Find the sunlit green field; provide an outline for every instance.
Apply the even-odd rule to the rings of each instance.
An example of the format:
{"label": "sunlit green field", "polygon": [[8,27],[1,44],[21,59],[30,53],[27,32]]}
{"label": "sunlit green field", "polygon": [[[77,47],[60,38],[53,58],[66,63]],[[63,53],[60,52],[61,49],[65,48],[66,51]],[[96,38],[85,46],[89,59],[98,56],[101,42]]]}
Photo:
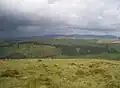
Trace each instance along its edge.
{"label": "sunlit green field", "polygon": [[37,59],[31,60],[12,60],[0,61],[0,88],[120,88],[120,61],[115,61],[109,60],[111,61],[105,60],[87,59],[79,59],[81,60],[76,59],[72,58],[74,59],[68,59],[60,60],[62,59],[48,60],[41,60]]}

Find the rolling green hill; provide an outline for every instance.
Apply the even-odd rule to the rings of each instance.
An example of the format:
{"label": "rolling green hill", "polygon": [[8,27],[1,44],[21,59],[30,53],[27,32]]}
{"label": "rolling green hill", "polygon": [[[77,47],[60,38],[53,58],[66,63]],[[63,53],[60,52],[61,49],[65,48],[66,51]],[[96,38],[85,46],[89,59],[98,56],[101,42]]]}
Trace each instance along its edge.
{"label": "rolling green hill", "polygon": [[[106,40],[104,39],[107,43],[105,45],[103,42],[97,43],[99,42],[96,42],[101,40],[99,39],[79,39],[75,40],[71,39],[58,39],[40,38],[31,38],[33,39],[18,41],[0,41],[0,56],[10,56],[16,58],[20,56],[20,58],[40,58],[49,56],[53,56],[62,57],[62,59],[65,55],[65,59],[67,55],[67,57],[83,57],[88,56],[97,58],[99,57],[106,58],[110,58],[111,55],[113,55],[113,58],[118,59],[119,59],[120,56],[118,55],[120,51],[120,44],[111,44],[107,42],[114,41],[112,40],[114,39],[110,39]],[[77,47],[78,48],[80,49],[78,53],[77,51]],[[102,38],[101,41],[103,40]]]}

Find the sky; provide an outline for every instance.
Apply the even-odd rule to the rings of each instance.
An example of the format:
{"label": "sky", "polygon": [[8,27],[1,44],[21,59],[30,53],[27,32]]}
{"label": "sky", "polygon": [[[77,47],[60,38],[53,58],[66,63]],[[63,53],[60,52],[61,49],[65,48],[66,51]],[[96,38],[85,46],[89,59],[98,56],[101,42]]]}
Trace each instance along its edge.
{"label": "sky", "polygon": [[120,36],[120,0],[0,0],[0,37],[10,37],[29,36],[41,35],[48,34],[91,34],[100,35],[107,34]]}

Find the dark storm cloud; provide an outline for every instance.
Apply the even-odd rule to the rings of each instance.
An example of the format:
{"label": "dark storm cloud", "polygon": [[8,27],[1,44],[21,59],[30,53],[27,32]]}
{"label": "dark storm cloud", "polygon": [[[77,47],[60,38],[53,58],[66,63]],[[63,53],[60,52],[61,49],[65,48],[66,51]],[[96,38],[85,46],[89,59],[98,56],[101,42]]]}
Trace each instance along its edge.
{"label": "dark storm cloud", "polygon": [[79,33],[83,32],[83,34],[87,32],[85,31],[98,32],[98,33],[105,32],[109,32],[111,33],[115,31],[118,32],[116,33],[120,32],[119,27],[120,29],[120,8],[119,10],[120,5],[120,1],[116,0],[69,0],[22,0],[1,0],[0,3],[0,37],[3,36],[13,36],[36,35],[48,33],[62,33],[66,34],[73,33]]}

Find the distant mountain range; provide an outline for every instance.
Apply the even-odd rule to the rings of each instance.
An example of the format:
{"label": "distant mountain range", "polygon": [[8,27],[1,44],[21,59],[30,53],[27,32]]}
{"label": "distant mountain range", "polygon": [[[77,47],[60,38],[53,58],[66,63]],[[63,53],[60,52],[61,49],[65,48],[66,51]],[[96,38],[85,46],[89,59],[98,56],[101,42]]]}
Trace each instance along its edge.
{"label": "distant mountain range", "polygon": [[68,37],[74,37],[75,39],[80,38],[117,38],[117,36],[111,35],[82,35],[75,34],[71,35],[68,35]]}
{"label": "distant mountain range", "polygon": [[[74,39],[87,38],[109,38],[109,39],[113,38],[117,38],[117,36],[111,35],[82,35],[76,34],[64,35],[50,34],[52,35],[47,35],[37,36],[23,37],[18,37],[14,38],[16,37],[12,38],[0,38],[1,39],[3,39],[12,40],[10,39],[15,40],[27,39],[34,38],[51,38],[64,39],[64,38],[67,39],[65,38]],[[120,38],[119,36],[118,38]]]}
{"label": "distant mountain range", "polygon": [[76,39],[83,38],[117,38],[117,36],[111,35],[83,35],[75,34],[71,34],[69,35],[48,35],[38,36],[34,36],[32,37],[37,37],[50,38],[72,38]]}

